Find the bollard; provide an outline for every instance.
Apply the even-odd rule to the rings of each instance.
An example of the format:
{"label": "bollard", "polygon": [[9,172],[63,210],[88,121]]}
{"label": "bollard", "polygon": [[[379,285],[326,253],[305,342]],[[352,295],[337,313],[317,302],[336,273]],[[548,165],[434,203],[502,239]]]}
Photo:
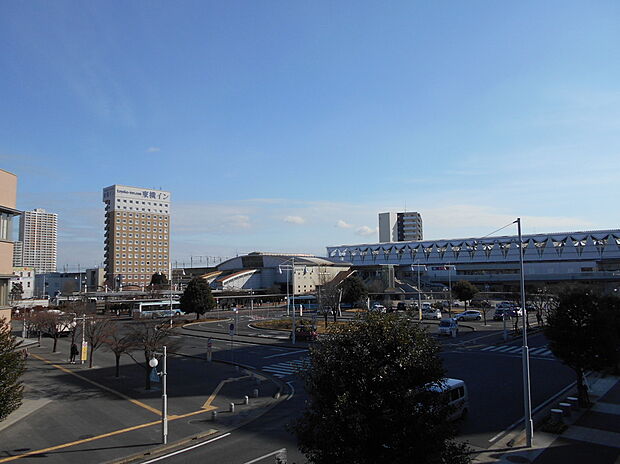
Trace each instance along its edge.
{"label": "bollard", "polygon": [[217,411],[212,411],[211,413],[211,417],[212,421],[216,421],[217,417]]}
{"label": "bollard", "polygon": [[246,394],[246,396],[244,396],[244,404],[247,405],[249,404],[249,398]]}
{"label": "bollard", "polygon": [[230,403],[229,407],[229,411],[232,413],[234,413],[235,408],[235,404],[234,403]]}
{"label": "bollard", "polygon": [[562,402],[560,404],[559,402],[559,407],[564,411],[564,415],[567,417],[570,417],[571,415],[571,405],[570,403]]}
{"label": "bollard", "polygon": [[258,398],[259,394],[259,390],[258,389],[254,389],[252,393],[252,395],[254,398]]}

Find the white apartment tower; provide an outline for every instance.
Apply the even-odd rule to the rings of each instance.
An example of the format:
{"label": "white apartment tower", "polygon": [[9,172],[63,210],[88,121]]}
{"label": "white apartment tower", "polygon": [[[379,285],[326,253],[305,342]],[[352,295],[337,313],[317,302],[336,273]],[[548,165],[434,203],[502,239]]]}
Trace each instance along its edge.
{"label": "white apartment tower", "polygon": [[15,246],[13,262],[14,266],[35,268],[37,273],[56,272],[57,260],[57,235],[58,221],[57,214],[47,212],[43,209],[35,209],[31,211],[24,211],[20,219],[19,236],[20,245]]}
{"label": "white apartment tower", "polygon": [[108,287],[118,289],[129,286],[142,288],[148,285],[153,274],[157,272],[169,275],[170,211],[170,192],[118,185],[103,188],[103,201],[105,205],[105,231],[104,242],[105,280]]}
{"label": "white apartment tower", "polygon": [[419,241],[423,240],[422,216],[417,212],[400,212],[396,213],[390,212],[379,213],[379,242]]}

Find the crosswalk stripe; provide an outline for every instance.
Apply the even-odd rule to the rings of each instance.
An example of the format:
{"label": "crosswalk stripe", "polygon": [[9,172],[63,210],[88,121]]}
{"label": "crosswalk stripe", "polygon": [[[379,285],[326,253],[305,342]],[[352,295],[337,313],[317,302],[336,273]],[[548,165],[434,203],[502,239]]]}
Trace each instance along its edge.
{"label": "crosswalk stripe", "polygon": [[507,351],[513,348],[512,346],[502,346],[493,351],[498,352],[502,352]]}
{"label": "crosswalk stripe", "polygon": [[548,349],[545,350],[545,351],[541,353],[541,355],[548,356],[548,355],[552,355],[552,351],[551,351]]}
{"label": "crosswalk stripe", "polygon": [[518,346],[519,347],[514,347],[511,349],[506,351],[506,352],[511,353],[515,353],[520,352],[522,351],[522,347]]}
{"label": "crosswalk stripe", "polygon": [[491,350],[497,347],[494,346],[488,346],[480,350],[482,351],[486,351]]}
{"label": "crosswalk stripe", "polygon": [[538,348],[530,350],[530,354],[538,354],[542,353],[549,350],[547,350],[547,349],[543,347],[544,348]]}

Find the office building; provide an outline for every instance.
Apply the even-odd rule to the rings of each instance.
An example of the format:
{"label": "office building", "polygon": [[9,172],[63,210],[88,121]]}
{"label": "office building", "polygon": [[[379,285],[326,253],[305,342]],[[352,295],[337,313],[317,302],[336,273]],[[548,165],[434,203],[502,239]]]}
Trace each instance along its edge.
{"label": "office building", "polygon": [[52,213],[48,213],[43,209],[35,209],[31,211],[24,211],[20,221],[19,234],[19,245],[15,246],[16,254],[13,260],[14,267],[34,267],[37,272],[55,272],[57,263],[57,214]]}
{"label": "office building", "polygon": [[399,212],[397,213],[387,212],[385,213],[379,213],[379,242],[383,243],[388,242],[417,241],[423,240],[422,218],[418,212]]}
{"label": "office building", "polygon": [[104,244],[105,280],[108,288],[118,290],[125,288],[140,289],[148,285],[153,274],[158,272],[169,275],[170,213],[170,192],[158,190],[118,185],[103,188],[103,201],[105,205],[105,229]]}
{"label": "office building", "polygon": [[13,255],[12,224],[13,217],[21,213],[15,209],[16,205],[17,177],[13,174],[0,169],[0,321],[4,320],[9,323],[11,318],[11,310],[9,304],[10,281],[13,276]]}

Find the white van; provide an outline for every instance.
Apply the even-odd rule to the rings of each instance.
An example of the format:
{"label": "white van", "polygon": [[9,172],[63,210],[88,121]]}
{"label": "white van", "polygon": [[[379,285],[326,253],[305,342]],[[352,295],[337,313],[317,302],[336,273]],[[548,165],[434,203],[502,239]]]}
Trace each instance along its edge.
{"label": "white van", "polygon": [[462,380],[450,378],[445,378],[440,385],[431,386],[431,390],[439,392],[446,395],[448,400],[448,404],[453,408],[453,410],[449,417],[450,421],[466,417],[469,409],[468,396],[468,391],[465,382]]}

